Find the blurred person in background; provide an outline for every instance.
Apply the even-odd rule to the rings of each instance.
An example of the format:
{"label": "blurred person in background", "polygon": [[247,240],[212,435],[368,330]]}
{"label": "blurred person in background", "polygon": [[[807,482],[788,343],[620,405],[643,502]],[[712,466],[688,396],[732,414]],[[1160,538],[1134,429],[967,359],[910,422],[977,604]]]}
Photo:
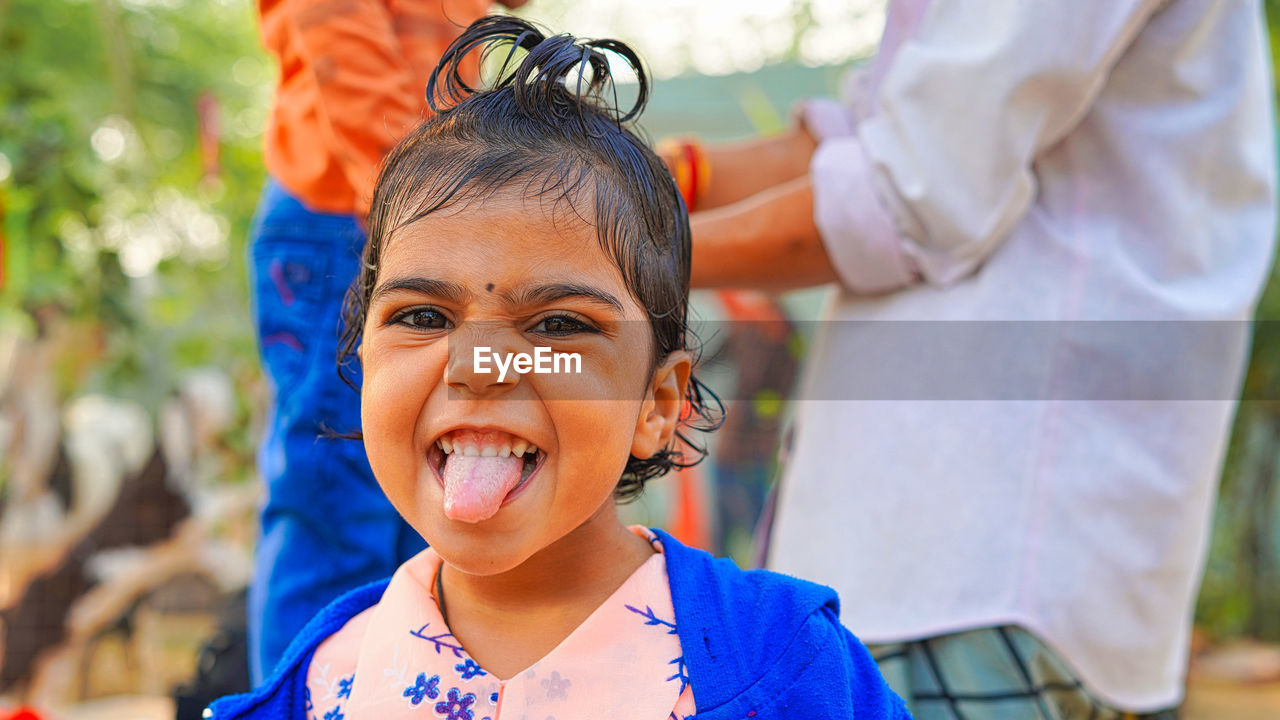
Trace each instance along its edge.
{"label": "blurred person in background", "polygon": [[1205,0],[1092,0],[1080,3],[891,1],[881,50],[870,66],[852,76],[842,101],[809,100],[786,135],[708,150],[690,142],[665,154],[694,208],[694,287],[791,288],[836,283],[812,349],[769,550],[770,568],[835,586],[849,622],[874,649],[886,677],[919,718],[1174,718],[1182,697],[1192,610],[1206,549],[1213,497],[1247,354],[1250,317],[1272,260],[1276,195],[1272,86],[1260,3]]}
{"label": "blurred person in background", "polygon": [[[426,78],[454,37],[489,10],[491,0],[260,0],[258,7],[263,43],[279,63],[280,76],[265,138],[265,161],[270,178],[261,198],[251,237],[252,296],[262,364],[272,384],[272,406],[257,459],[267,493],[261,509],[261,530],[248,602],[250,670],[255,685],[269,673],[290,641],[313,614],[346,590],[390,575],[399,564],[425,547],[424,542],[397,514],[374,481],[362,444],[330,437],[359,427],[359,395],[339,379],[336,368],[341,303],[358,269],[365,238],[362,223],[382,156],[424,117]],[[499,0],[504,7],[517,8],[527,0]]]}

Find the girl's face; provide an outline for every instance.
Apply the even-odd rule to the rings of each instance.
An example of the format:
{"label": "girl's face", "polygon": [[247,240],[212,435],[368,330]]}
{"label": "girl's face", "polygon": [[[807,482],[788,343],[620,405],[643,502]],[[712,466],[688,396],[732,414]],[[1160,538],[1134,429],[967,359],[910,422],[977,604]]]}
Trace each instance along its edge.
{"label": "girl's face", "polygon": [[[687,353],[675,353],[651,373],[652,340],[646,315],[625,285],[620,273],[600,247],[595,230],[570,212],[552,214],[537,201],[506,193],[436,213],[394,232],[384,246],[362,336],[362,418],[365,447],[375,476],[397,510],[452,566],[482,576],[507,571],[579,528],[618,526],[611,495],[630,455],[647,458],[670,442],[691,364]],[[536,347],[580,356],[545,373],[518,373],[512,364],[502,378],[497,366],[523,353],[536,358]],[[476,367],[477,347],[488,364]]]}

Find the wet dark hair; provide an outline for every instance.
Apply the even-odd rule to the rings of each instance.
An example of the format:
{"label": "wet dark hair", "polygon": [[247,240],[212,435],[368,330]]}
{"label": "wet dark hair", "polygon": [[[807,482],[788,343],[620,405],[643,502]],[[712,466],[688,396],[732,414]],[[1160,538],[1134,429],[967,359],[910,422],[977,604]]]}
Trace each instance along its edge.
{"label": "wet dark hair", "polygon": [[[435,114],[402,140],[385,159],[374,190],[362,268],[343,305],[344,326],[338,358],[340,374],[353,357],[362,333],[383,249],[392,232],[457,202],[482,200],[515,185],[528,196],[570,205],[590,200],[593,213],[577,213],[596,228],[601,247],[620,270],[625,283],[646,312],[652,331],[651,371],[673,351],[693,349],[688,314],[691,255],[691,234],[687,208],[666,166],[628,124],[640,115],[649,96],[649,82],[638,55],[616,40],[580,40],[565,34],[550,36],[524,19],[490,15],[474,22],[449,46],[427,84],[427,102]],[[688,431],[714,431],[723,421],[723,407],[715,394],[691,376],[676,435],[686,450],[663,449],[650,458],[630,458],[614,494],[620,502],[636,498],[648,480],[701,461],[706,455],[705,444],[695,441]],[[637,98],[625,113],[619,106],[607,52],[626,62],[637,78]],[[471,88],[463,78],[464,59],[479,49],[481,65],[506,54],[495,79],[488,89]]]}

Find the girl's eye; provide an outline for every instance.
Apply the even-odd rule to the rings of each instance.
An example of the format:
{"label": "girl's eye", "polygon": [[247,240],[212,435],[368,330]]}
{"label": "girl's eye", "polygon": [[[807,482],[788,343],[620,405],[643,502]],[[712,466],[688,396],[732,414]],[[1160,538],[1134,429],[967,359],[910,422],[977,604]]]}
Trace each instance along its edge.
{"label": "girl's eye", "polygon": [[450,325],[448,318],[440,311],[430,308],[418,308],[406,311],[396,316],[391,322],[398,324],[403,324],[417,329],[430,330],[439,330],[448,329]]}
{"label": "girl's eye", "polygon": [[583,332],[598,332],[594,327],[583,321],[568,315],[554,315],[541,319],[530,331],[546,335],[563,336]]}

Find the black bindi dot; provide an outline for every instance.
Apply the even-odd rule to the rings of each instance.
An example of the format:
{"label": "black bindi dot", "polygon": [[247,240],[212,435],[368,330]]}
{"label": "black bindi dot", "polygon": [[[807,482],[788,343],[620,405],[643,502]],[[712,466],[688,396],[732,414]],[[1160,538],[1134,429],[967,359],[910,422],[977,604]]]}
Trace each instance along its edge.
{"label": "black bindi dot", "polygon": [[486,290],[490,292],[494,290],[495,285],[492,283],[488,283],[486,286]]}

